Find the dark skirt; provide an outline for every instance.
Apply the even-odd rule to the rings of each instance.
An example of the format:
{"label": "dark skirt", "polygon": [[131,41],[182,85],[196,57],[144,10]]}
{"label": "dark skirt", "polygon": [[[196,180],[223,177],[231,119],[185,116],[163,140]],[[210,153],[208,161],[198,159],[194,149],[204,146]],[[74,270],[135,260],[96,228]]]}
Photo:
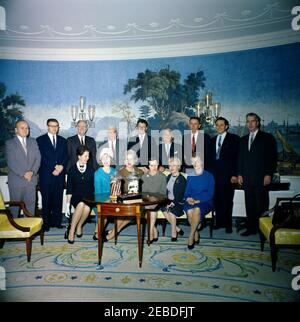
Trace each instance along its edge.
{"label": "dark skirt", "polygon": [[[75,209],[77,205],[81,202],[83,202],[88,206],[89,206],[91,209],[92,205],[87,203],[88,202],[83,201],[84,197],[77,195],[72,195],[71,200],[71,204],[74,208]],[[93,199],[92,195],[91,197],[86,197],[86,199],[90,199],[94,200]]]}
{"label": "dark skirt", "polygon": [[167,206],[162,207],[160,210],[163,212],[167,212],[171,213],[177,217],[182,217],[180,216],[184,215],[183,209],[183,205],[177,204],[176,204],[171,208],[167,208]]}

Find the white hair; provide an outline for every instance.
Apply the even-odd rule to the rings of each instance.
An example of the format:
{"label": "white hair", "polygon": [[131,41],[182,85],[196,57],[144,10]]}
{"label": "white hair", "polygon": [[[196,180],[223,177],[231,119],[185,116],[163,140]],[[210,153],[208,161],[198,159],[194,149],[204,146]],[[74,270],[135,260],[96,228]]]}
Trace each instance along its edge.
{"label": "white hair", "polygon": [[113,151],[109,148],[106,147],[106,148],[101,149],[99,156],[99,160],[101,161],[104,155],[107,154],[112,160],[113,158]]}
{"label": "white hair", "polygon": [[135,163],[138,159],[136,152],[134,150],[130,149],[131,150],[127,150],[125,154],[124,161],[126,161],[127,156],[130,155],[133,157]]}

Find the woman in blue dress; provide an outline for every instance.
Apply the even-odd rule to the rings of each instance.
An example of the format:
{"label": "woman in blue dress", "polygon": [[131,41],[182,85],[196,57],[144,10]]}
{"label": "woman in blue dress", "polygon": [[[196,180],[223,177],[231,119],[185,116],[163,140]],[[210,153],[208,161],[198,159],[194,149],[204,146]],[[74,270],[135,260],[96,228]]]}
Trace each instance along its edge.
{"label": "woman in blue dress", "polygon": [[188,238],[188,248],[193,249],[195,243],[199,243],[200,237],[197,228],[200,222],[205,216],[209,212],[213,209],[214,185],[214,179],[213,175],[209,172],[204,170],[204,165],[202,159],[198,156],[194,156],[196,157],[192,157],[192,163],[194,170],[187,178],[187,183],[185,193],[185,201],[184,210],[186,211],[187,215],[191,228],[190,234]]}
{"label": "woman in blue dress", "polygon": [[[110,192],[110,180],[111,176],[115,175],[116,171],[116,169],[110,166],[113,158],[113,154],[111,149],[109,148],[103,148],[100,153],[99,159],[101,164],[101,167],[95,172],[94,179],[94,183],[95,195],[98,194],[109,194]],[[97,221],[96,219],[96,223],[95,232],[93,238],[95,240],[97,240]]]}

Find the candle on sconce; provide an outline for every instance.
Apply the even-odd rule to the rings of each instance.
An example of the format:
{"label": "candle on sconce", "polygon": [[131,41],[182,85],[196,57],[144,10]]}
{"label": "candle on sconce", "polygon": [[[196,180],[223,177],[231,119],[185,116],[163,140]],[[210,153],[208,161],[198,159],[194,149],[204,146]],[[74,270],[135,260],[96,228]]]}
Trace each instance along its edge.
{"label": "candle on sconce", "polygon": [[207,92],[205,96],[205,100],[206,106],[210,106],[212,103],[212,92]]}
{"label": "candle on sconce", "polygon": [[214,105],[214,109],[215,117],[219,117],[221,109],[221,104],[219,103],[215,103]]}
{"label": "candle on sconce", "polygon": [[84,97],[82,96],[80,96],[80,109],[82,113],[84,110]]}

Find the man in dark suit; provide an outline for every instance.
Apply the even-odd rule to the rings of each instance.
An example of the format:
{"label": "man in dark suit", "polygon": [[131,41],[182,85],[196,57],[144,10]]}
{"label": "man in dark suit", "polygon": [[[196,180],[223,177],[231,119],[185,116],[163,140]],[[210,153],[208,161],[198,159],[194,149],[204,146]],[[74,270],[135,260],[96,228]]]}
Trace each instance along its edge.
{"label": "man in dark suit", "polygon": [[158,156],[158,147],[156,144],[155,140],[151,136],[147,134],[148,127],[148,123],[147,121],[143,119],[139,119],[137,123],[137,135],[130,138],[129,139],[127,146],[127,150],[133,149],[137,154],[138,160],[136,164],[138,166],[148,167],[148,163],[151,158],[151,156]]}
{"label": "man in dark suit", "polygon": [[65,176],[68,159],[67,143],[65,139],[58,135],[59,127],[59,122],[55,119],[47,119],[48,133],[45,134],[37,138],[37,142],[41,153],[41,165],[39,173],[40,184],[40,188],[42,199],[44,230],[48,231],[51,226],[59,228],[64,228],[61,224],[62,218],[62,209],[63,193],[65,181]]}
{"label": "man in dark suit", "polygon": [[232,233],[232,214],[235,185],[238,181],[237,174],[238,176],[238,162],[239,144],[240,138],[236,135],[228,132],[229,124],[228,120],[222,117],[218,117],[215,122],[216,131],[219,134],[211,139],[212,158],[211,163],[211,170],[215,179],[215,192],[214,199],[216,214],[216,228],[225,228],[225,233]]}
{"label": "man in dark suit", "polygon": [[159,162],[160,168],[159,166],[160,171],[164,171],[166,169],[164,168],[169,168],[168,164],[170,158],[176,157],[182,162],[182,146],[174,142],[174,137],[172,131],[172,130],[167,128],[162,131],[162,142],[159,146]]}
{"label": "man in dark suit", "polygon": [[[111,166],[117,169],[119,169],[122,165],[123,167],[125,153],[127,149],[127,145],[125,140],[122,140],[118,138],[118,134],[117,129],[115,126],[109,126],[107,132],[107,141],[105,141],[102,145],[98,146],[98,155],[100,155],[101,151],[105,148],[109,148],[111,151],[112,159]],[[100,163],[100,160],[97,161]]]}
{"label": "man in dark suit", "polygon": [[191,158],[192,156],[199,155],[204,162],[204,169],[210,171],[211,161],[211,156],[210,139],[209,135],[205,134],[204,131],[200,131],[201,125],[200,118],[195,116],[191,116],[189,120],[189,124],[190,130],[185,132],[182,143],[183,166],[183,170],[187,172],[189,169],[193,169]]}
{"label": "man in dark suit", "polygon": [[68,172],[72,166],[76,164],[77,160],[77,157],[76,152],[78,147],[82,145],[83,146],[87,147],[90,151],[90,157],[88,163],[92,166],[94,170],[98,170],[98,164],[96,158],[97,149],[96,148],[96,143],[94,139],[94,138],[87,136],[86,133],[88,129],[88,126],[87,121],[83,120],[79,120],[77,123],[77,135],[67,138],[68,156],[69,162],[68,160],[67,171]]}
{"label": "man in dark suit", "polygon": [[248,113],[246,116],[246,125],[250,133],[241,138],[240,145],[238,172],[238,182],[244,189],[245,195],[246,217],[246,226],[247,230],[240,235],[244,236],[248,236],[257,232],[258,228],[259,218],[264,211],[268,210],[269,204],[268,186],[271,182],[273,174],[276,170],[277,162],[277,148],[275,138],[270,134],[260,130],[260,119],[258,115],[254,113]]}
{"label": "man in dark suit", "polygon": [[[36,196],[37,174],[40,166],[41,158],[40,152],[36,140],[28,137],[29,131],[28,123],[24,120],[18,120],[15,125],[15,130],[16,136],[5,143],[5,153],[8,169],[8,186],[11,200],[23,201],[31,214],[35,214]],[[17,216],[18,212],[18,208],[15,207],[11,207],[12,215]]]}

